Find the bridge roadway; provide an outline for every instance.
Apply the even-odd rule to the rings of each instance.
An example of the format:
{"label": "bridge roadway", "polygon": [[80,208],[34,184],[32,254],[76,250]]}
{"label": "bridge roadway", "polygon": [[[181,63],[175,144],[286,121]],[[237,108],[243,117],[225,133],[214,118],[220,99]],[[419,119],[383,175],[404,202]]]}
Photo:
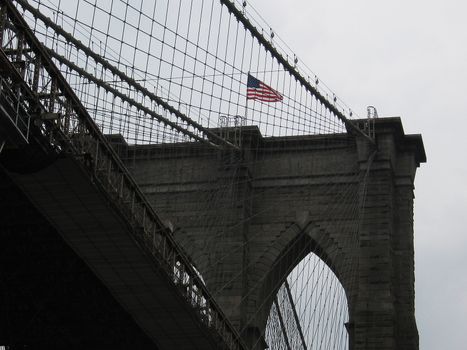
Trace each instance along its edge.
{"label": "bridge roadway", "polygon": [[[37,89],[13,63],[19,60],[0,49],[0,147],[0,166],[8,170],[8,175],[31,202],[102,282],[118,302],[160,349],[244,349],[238,334],[215,302],[191,265],[189,260],[149,205],[121,161],[42,46],[11,2],[1,2],[8,26],[21,33],[20,45],[11,52],[30,53],[21,57],[28,68],[35,62],[35,70],[45,81],[54,82]],[[47,120],[47,116],[62,117],[60,106],[69,106],[73,111],[74,125]],[[45,92],[47,88],[55,103],[44,104],[40,98]],[[63,110],[68,121],[70,110]]]}
{"label": "bridge roadway", "polygon": [[0,278],[2,285],[0,292],[0,344],[8,345],[10,350],[29,348],[34,349],[52,348],[57,349],[108,349],[119,350],[127,349],[156,350],[154,343],[139,327],[132,318],[115,299],[108,290],[89,268],[66,243],[58,233],[34,207],[22,192],[0,168]]}
{"label": "bridge roadway", "polygon": [[90,177],[80,163],[70,157],[59,157],[55,162],[41,170],[27,174],[10,173],[10,175],[38,209],[59,232],[72,249],[83,259],[148,336],[162,349],[218,349],[222,347],[212,331],[201,322],[189,302],[175,289],[183,287],[176,286],[164,269],[156,264],[153,258],[131,232],[131,228],[109,199]]}

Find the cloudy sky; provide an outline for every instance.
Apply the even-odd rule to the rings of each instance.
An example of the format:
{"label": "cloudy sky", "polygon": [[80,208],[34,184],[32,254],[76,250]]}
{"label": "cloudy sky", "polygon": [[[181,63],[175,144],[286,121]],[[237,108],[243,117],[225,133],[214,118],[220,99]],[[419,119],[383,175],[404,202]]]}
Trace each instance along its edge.
{"label": "cloudy sky", "polygon": [[416,314],[420,337],[420,349],[428,350],[451,349],[465,349],[467,342],[467,233],[465,227],[467,215],[467,164],[466,159],[467,139],[463,132],[467,122],[467,21],[467,2],[460,0],[395,0],[387,1],[353,0],[290,0],[286,1],[250,0],[248,4],[255,7],[272,27],[308,66],[350,106],[365,117],[367,104],[376,106],[380,116],[402,116],[405,133],[422,133],[428,160],[418,171],[415,186]]}

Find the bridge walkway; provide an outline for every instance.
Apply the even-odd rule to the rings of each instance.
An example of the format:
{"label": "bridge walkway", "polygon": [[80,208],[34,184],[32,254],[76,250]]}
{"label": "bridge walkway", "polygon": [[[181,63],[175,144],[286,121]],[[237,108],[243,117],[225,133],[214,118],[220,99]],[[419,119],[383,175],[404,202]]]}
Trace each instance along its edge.
{"label": "bridge walkway", "polygon": [[[8,1],[1,1],[3,32],[9,31],[17,46],[7,51],[1,49],[1,112],[0,132],[2,148],[0,163],[7,170],[9,175],[36,207],[53,225],[71,247],[97,275],[116,298],[160,349],[244,349],[239,335],[212,297],[188,258],[149,204],[117,154],[104,136],[14,5]],[[41,87],[26,78],[25,68],[33,70],[35,76],[48,83]]]}

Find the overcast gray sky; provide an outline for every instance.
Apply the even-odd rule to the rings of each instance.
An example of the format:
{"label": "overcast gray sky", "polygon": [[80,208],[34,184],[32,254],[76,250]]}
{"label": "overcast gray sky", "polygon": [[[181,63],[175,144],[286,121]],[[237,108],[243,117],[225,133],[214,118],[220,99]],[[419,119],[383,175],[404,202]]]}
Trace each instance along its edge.
{"label": "overcast gray sky", "polygon": [[420,349],[427,350],[452,349],[466,349],[467,339],[467,236],[465,225],[467,214],[467,165],[466,160],[467,138],[464,134],[467,121],[466,93],[467,89],[467,2],[460,0],[395,0],[387,1],[353,0],[291,0],[285,1],[251,0],[247,3],[255,7],[271,26],[309,67],[351,107],[364,117],[367,104],[376,106],[380,116],[401,116],[406,133],[422,133],[428,160],[418,171],[415,186],[416,314],[420,337]]}

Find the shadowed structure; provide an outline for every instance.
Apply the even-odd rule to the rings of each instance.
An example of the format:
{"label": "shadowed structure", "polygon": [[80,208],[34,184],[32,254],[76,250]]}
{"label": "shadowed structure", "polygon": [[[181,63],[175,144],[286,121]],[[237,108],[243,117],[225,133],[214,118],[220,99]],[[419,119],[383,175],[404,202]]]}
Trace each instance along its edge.
{"label": "shadowed structure", "polygon": [[[413,182],[416,168],[426,160],[420,135],[405,135],[399,118],[375,119],[377,151],[370,165],[367,161],[374,150],[366,141],[348,134],[274,138],[263,138],[256,127],[244,127],[241,131],[244,152],[222,154],[188,143],[163,146],[122,147],[120,152],[131,160],[132,173],[153,206],[164,219],[175,224],[175,239],[184,247],[226,313],[251,344],[258,343],[256,338],[263,335],[265,324],[274,296],[287,275],[309,252],[314,252],[336,273],[347,294],[350,315],[349,328],[351,349],[418,349],[418,335],[414,318],[413,209]],[[359,230],[357,240],[353,238],[355,213],[346,209],[360,195],[361,201]],[[367,120],[356,122],[363,129]],[[367,184],[363,194],[362,185],[364,177]],[[349,195],[342,197],[342,191],[350,191]],[[325,211],[332,207],[331,215]]]}

